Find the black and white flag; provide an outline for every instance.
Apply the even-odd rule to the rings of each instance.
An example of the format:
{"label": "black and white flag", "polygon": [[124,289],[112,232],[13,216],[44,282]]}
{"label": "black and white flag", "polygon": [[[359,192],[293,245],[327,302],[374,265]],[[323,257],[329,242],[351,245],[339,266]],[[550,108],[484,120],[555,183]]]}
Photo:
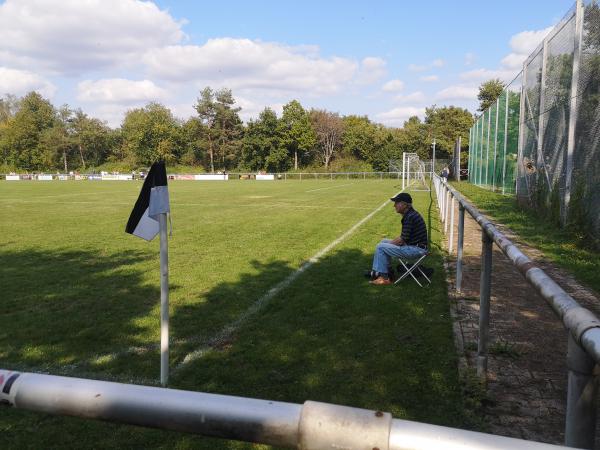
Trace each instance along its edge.
{"label": "black and white flag", "polygon": [[166,170],[164,162],[160,161],[153,164],[143,184],[141,191],[130,216],[126,228],[126,232],[144,239],[150,242],[159,232],[159,214],[170,212],[170,208]]}

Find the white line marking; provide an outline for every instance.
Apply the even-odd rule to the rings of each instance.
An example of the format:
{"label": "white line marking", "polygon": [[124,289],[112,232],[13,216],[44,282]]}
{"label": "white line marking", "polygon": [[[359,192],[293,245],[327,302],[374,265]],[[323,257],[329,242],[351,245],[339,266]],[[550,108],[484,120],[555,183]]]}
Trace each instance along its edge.
{"label": "white line marking", "polygon": [[347,183],[349,184],[345,184],[336,186],[321,188],[304,191],[307,192],[313,192],[323,190],[338,188],[352,185],[355,183]]}
{"label": "white line marking", "polygon": [[332,249],[351,235],[362,225],[387,205],[390,203],[387,199],[385,202],[370,213],[353,226],[341,236],[311,257],[308,262],[304,264],[282,281],[269,290],[266,294],[261,297],[234,321],[227,325],[219,332],[211,338],[207,339],[200,348],[187,354],[183,359],[171,372],[174,373],[182,369],[192,362],[201,358],[216,347],[229,340],[232,335],[250,318],[264,307],[272,298],[289,285],[304,272],[316,263]]}

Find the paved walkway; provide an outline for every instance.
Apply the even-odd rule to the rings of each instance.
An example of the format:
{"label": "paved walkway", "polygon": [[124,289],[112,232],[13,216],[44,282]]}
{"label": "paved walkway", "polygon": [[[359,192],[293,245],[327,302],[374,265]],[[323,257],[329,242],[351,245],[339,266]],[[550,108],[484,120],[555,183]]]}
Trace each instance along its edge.
{"label": "paved walkway", "polygon": [[[484,418],[488,425],[488,431],[495,434],[555,444],[563,444],[566,404],[567,382],[566,354],[567,334],[562,324],[550,307],[527,282],[494,243],[488,370],[487,398],[483,402]],[[454,254],[448,258],[449,288],[453,300],[456,338],[464,353],[461,364],[475,370],[479,313],[479,295],[481,240],[481,228],[469,215],[465,212],[465,228],[463,292],[455,296],[455,268],[457,225],[454,234]],[[509,230],[499,225],[501,231],[578,302],[600,316],[600,303],[598,295],[582,286],[571,276],[544,259],[540,252],[524,243]],[[458,207],[454,216],[458,223]],[[600,448],[599,439],[595,448]]]}

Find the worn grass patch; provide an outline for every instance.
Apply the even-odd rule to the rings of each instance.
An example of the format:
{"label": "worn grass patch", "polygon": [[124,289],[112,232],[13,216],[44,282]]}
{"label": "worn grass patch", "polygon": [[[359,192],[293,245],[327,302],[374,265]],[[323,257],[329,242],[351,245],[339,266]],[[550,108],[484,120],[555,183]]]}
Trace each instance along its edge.
{"label": "worn grass patch", "polygon": [[[242,317],[258,299],[401,189],[393,180],[336,181],[195,183],[174,181],[170,186],[174,233],[170,241],[171,367],[181,367],[172,374],[170,387],[301,403],[308,399],[390,411],[396,417],[452,426],[465,426],[470,423],[459,381],[439,241],[439,227],[429,193],[413,193],[417,207],[432,226],[434,244],[430,263],[436,270],[432,285],[423,289],[408,280],[400,286],[374,287],[361,275],[370,265],[374,246],[382,237],[398,235],[400,217],[394,214],[391,203],[287,286],[219,345],[186,365],[181,362],[224,328]],[[0,368],[157,385],[159,374],[159,297],[158,240],[149,244],[124,233],[124,225],[142,184],[130,182],[0,183],[0,284],[3,290],[0,320]],[[258,446],[155,430],[4,409],[0,411],[0,448],[245,448]]]}

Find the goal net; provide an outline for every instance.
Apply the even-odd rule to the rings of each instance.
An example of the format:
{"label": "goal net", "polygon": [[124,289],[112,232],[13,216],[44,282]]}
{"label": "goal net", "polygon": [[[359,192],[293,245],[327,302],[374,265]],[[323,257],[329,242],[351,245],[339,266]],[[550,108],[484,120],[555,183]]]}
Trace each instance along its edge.
{"label": "goal net", "polygon": [[426,169],[425,163],[420,159],[417,153],[409,153],[403,152],[402,171],[402,187],[404,190],[421,191],[430,191],[429,174]]}

